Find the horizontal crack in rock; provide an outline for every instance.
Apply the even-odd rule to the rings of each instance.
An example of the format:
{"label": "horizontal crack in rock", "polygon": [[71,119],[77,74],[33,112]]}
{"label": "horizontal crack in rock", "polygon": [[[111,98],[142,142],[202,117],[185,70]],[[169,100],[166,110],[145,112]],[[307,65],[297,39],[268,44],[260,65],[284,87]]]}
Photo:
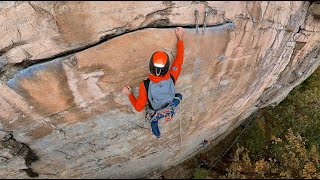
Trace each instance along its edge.
{"label": "horizontal crack in rock", "polygon": [[[0,73],[0,80],[7,82],[9,80],[14,77],[14,75],[18,73],[20,71],[34,65],[39,64],[45,63],[53,60],[59,58],[65,57],[88,49],[103,43],[114,38],[130,33],[141,30],[155,27],[159,29],[164,29],[180,27],[187,28],[195,28],[195,25],[187,25],[181,26],[175,25],[171,25],[159,27],[158,28],[156,24],[153,23],[148,26],[130,30],[127,29],[120,33],[116,33],[108,35],[101,37],[99,41],[85,46],[66,51],[62,52],[51,57],[50,58],[40,59],[29,61],[24,61],[20,63],[12,64],[8,64],[4,66],[2,71]],[[212,25],[208,25],[205,27],[209,28],[212,27],[216,27],[225,25],[230,24],[234,25],[234,23],[230,21],[226,21],[225,23],[221,23]],[[200,24],[198,28],[202,27]]]}

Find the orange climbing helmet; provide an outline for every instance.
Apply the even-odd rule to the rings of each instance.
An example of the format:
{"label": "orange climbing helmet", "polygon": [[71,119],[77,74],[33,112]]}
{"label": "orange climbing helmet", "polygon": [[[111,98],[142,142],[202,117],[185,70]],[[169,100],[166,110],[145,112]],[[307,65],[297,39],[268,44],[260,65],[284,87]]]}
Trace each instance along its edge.
{"label": "orange climbing helmet", "polygon": [[156,51],[152,56],[150,60],[149,68],[151,73],[157,76],[162,76],[166,74],[168,72],[170,64],[170,61],[168,56],[165,52],[161,51]]}

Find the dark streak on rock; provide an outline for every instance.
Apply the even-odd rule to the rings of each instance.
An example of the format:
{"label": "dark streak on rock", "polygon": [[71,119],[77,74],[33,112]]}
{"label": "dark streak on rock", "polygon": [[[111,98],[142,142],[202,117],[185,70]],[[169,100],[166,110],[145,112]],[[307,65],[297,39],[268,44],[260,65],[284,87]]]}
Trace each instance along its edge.
{"label": "dark streak on rock", "polygon": [[1,56],[12,49],[17,47],[20,46],[21,46],[27,43],[26,41],[14,42],[12,40],[12,44],[0,50],[0,56]]}
{"label": "dark streak on rock", "polygon": [[38,177],[38,174],[34,172],[30,166],[31,164],[39,159],[37,156],[30,148],[27,144],[17,141],[13,136],[11,132],[9,134],[7,131],[7,135],[6,135],[1,139],[0,144],[0,148],[3,149],[8,149],[11,151],[9,152],[13,157],[7,159],[6,161],[9,161],[16,156],[21,156],[24,158],[27,169],[22,169],[22,171],[25,171],[29,177]]}

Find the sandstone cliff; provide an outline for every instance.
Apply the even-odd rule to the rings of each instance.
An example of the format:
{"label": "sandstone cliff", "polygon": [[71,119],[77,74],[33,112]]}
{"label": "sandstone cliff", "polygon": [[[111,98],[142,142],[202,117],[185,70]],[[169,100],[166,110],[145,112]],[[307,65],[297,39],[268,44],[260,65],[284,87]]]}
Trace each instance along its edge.
{"label": "sandstone cliff", "polygon": [[[246,117],[259,108],[279,103],[291,90],[305,79],[319,66],[320,34],[319,4],[299,1],[227,2],[186,2],[172,1],[131,2],[127,1],[111,2],[13,2],[0,2],[0,35],[0,117],[1,123],[0,178],[118,178],[155,177],[163,171],[200,151],[203,138],[216,144],[231,131],[240,125]],[[176,89],[183,94],[184,98],[178,112],[173,121],[159,125],[163,136],[156,140],[149,129],[149,124],[144,121],[144,113],[136,112],[125,95],[121,93],[122,86],[131,84],[136,95],[138,90],[138,85],[148,74],[148,63],[151,55],[154,51],[162,49],[170,54],[170,60],[174,59],[176,48],[176,38],[173,29],[178,26],[185,27],[185,55],[182,73],[176,85]],[[203,27],[205,15],[207,10],[206,27]],[[199,10],[199,17],[195,18],[195,10]]]}

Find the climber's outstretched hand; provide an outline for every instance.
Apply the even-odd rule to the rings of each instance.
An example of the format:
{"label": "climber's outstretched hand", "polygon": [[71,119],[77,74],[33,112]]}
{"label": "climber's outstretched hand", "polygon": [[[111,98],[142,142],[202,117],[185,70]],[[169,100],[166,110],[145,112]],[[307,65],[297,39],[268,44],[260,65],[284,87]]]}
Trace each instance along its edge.
{"label": "climber's outstretched hand", "polygon": [[181,27],[177,27],[175,30],[177,38],[179,39],[177,40],[183,40],[184,36],[184,29]]}
{"label": "climber's outstretched hand", "polygon": [[127,95],[129,96],[130,95],[132,91],[129,85],[127,85],[124,87],[123,88],[122,92]]}

